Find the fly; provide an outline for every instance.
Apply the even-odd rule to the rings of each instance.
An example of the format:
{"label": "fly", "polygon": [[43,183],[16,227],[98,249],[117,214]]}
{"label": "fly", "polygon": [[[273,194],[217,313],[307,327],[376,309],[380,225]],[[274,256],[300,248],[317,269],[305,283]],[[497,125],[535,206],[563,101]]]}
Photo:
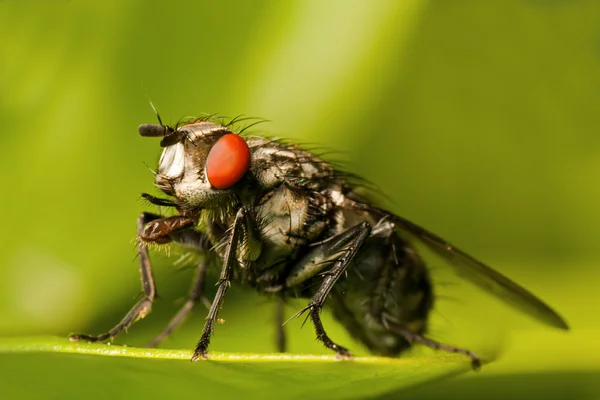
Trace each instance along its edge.
{"label": "fly", "polygon": [[[142,194],[149,202],[176,210],[176,215],[164,216],[143,212],[137,220],[140,272],[144,296],[113,329],[97,336],[78,334],[69,336],[72,341],[86,340],[91,342],[111,340],[150,312],[156,290],[147,248],[149,244],[177,243],[206,255],[198,266],[189,299],[160,334],[149,345],[156,346],[180,324],[198,301],[204,301],[209,309],[202,335],[195,347],[192,360],[206,358],[212,334],[228,288],[234,279],[278,298],[278,351],[285,351],[281,306],[287,297],[309,298],[308,305],[295,315],[304,314],[312,321],[318,340],[342,358],[351,358],[351,352],[328,336],[319,315],[326,304],[336,319],[374,354],[384,356],[397,356],[415,343],[469,356],[475,369],[480,367],[481,359],[469,350],[440,343],[427,337],[428,318],[434,303],[433,287],[425,263],[411,243],[420,242],[446,260],[457,274],[517,309],[546,324],[567,331],[568,326],[564,319],[535,295],[503,275],[420,226],[374,205],[359,194],[362,180],[343,172],[297,145],[257,136],[243,136],[233,130],[234,120],[228,123],[211,117],[189,120],[174,126],[163,125],[159,116],[159,125],[144,124],[139,127],[140,136],[162,138],[160,144],[163,149],[155,176],[155,184],[169,198],[160,198]],[[210,303],[204,296],[206,269],[215,263],[221,270],[215,297]],[[336,283],[343,279],[344,290]]]}

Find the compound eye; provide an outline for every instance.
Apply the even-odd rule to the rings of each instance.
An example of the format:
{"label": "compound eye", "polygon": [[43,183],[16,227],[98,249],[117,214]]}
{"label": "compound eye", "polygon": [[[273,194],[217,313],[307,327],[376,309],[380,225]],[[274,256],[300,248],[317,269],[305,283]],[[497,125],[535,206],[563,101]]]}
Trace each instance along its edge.
{"label": "compound eye", "polygon": [[226,134],[217,141],[210,151],[207,158],[206,167],[207,178],[212,186],[217,189],[226,189],[232,186],[240,180],[248,170],[250,165],[250,150],[245,140],[237,134]]}

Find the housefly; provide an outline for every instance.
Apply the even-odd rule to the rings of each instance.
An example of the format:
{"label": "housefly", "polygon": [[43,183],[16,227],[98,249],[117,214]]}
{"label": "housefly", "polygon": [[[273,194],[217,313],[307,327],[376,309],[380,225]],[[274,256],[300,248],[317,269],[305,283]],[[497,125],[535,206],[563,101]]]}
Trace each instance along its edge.
{"label": "housefly", "polygon": [[[481,365],[481,359],[469,350],[440,343],[426,337],[428,318],[434,303],[434,294],[428,270],[413,244],[419,242],[446,260],[459,276],[482,288],[502,301],[544,323],[565,330],[569,327],[563,318],[537,297],[513,281],[418,225],[372,204],[360,194],[362,181],[294,144],[235,132],[235,119],[228,123],[211,117],[191,119],[173,126],[163,125],[159,117],[159,125],[144,124],[139,127],[140,136],[161,138],[162,151],[155,177],[156,186],[168,197],[160,198],[144,193],[143,198],[156,205],[173,208],[175,212],[169,217],[143,212],[137,220],[140,271],[144,296],[113,329],[97,336],[81,334],[71,335],[70,340],[105,341],[113,338],[149,313],[157,293],[147,249],[149,244],[178,243],[206,255],[199,264],[189,299],[161,333],[150,344],[155,346],[180,324],[199,300],[205,300],[204,293],[206,270],[211,264],[220,266],[220,275],[215,296],[210,306],[201,337],[195,347],[192,360],[206,358],[212,334],[227,291],[232,281],[243,283],[276,297],[279,305],[288,297],[307,298],[309,303],[295,315],[305,314],[313,323],[318,341],[342,358],[352,357],[350,351],[330,338],[321,320],[321,311],[327,304],[336,319],[375,355],[396,356],[416,343],[469,356],[475,369]],[[279,322],[279,350],[284,352],[284,335]]]}

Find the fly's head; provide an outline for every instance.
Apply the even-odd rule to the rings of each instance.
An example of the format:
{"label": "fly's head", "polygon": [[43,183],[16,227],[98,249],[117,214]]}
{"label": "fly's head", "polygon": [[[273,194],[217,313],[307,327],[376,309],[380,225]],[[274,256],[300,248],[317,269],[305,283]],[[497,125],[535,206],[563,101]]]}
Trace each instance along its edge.
{"label": "fly's head", "polygon": [[139,127],[139,133],[143,136],[162,137],[160,144],[164,149],[160,158],[156,175],[156,185],[168,195],[175,196],[182,208],[220,208],[235,201],[236,184],[244,178],[250,167],[250,150],[244,138],[221,125],[205,120],[199,120],[177,127],[171,127],[162,125],[144,124]]}

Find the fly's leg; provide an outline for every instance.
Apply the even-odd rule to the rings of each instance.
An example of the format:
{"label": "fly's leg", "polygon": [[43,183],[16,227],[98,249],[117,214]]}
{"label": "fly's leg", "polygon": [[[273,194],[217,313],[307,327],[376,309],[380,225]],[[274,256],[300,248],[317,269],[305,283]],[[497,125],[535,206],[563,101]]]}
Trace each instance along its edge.
{"label": "fly's leg", "polygon": [[146,193],[142,193],[141,197],[145,200],[152,204],[159,206],[170,207],[177,207],[177,204],[171,200],[157,197],[151,195]]}
{"label": "fly's leg", "polygon": [[283,353],[286,351],[286,340],[284,328],[284,301],[281,297],[277,297],[276,307],[275,311],[276,327],[276,343],[277,351]]}
{"label": "fly's leg", "polygon": [[246,219],[246,209],[240,208],[236,215],[231,231],[230,237],[224,252],[221,275],[219,279],[217,291],[214,298],[208,314],[201,338],[198,342],[191,360],[196,361],[202,358],[207,358],[207,351],[216,320],[227,290],[229,287],[234,265],[237,263],[236,256],[237,250]]}
{"label": "fly's leg", "polygon": [[[335,262],[333,267],[328,271],[320,287],[306,308],[300,311],[298,315],[309,310],[309,315],[314,325],[317,338],[320,341],[328,348],[337,352],[337,357],[351,357],[350,351],[332,341],[327,334],[324,328],[320,317],[320,313],[328,296],[338,279],[342,276],[362,245],[369,236],[371,232],[371,227],[367,222],[363,222],[347,230],[331,240],[321,245],[322,248],[316,250],[323,258],[328,259],[340,253]],[[311,268],[318,269],[322,262],[317,262],[316,258],[309,255],[310,263],[302,264],[300,269],[295,268],[291,271],[304,275],[308,275],[307,270],[311,270],[310,274],[314,274]],[[291,277],[291,281],[294,282],[294,277]]]}
{"label": "fly's leg", "polygon": [[204,295],[205,287],[205,282],[207,267],[209,263],[207,258],[204,258],[198,266],[196,272],[196,277],[193,283],[189,298],[176,314],[171,320],[166,328],[158,335],[145,345],[148,347],[155,347],[168,336],[184,321],[195,305],[201,299],[207,307],[210,308],[210,303]]}
{"label": "fly's leg", "polygon": [[444,344],[425,337],[415,333],[404,327],[386,319],[381,320],[387,329],[402,336],[410,343],[418,342],[434,349],[439,349],[454,353],[463,354],[471,358],[471,365],[474,370],[480,370],[482,362],[480,358],[472,352],[468,350]]}
{"label": "fly's leg", "polygon": [[[400,335],[408,342],[412,344],[416,342],[423,344],[434,349],[440,349],[455,353],[463,354],[471,358],[473,369],[478,370],[481,366],[481,362],[480,358],[470,351],[452,346],[446,345],[422,336],[399,324],[392,319],[385,316],[385,296],[392,282],[392,278],[388,270],[382,270],[382,278],[379,282],[379,287],[373,292],[376,293],[371,300],[370,309],[370,314],[390,331]],[[391,265],[395,264],[397,268],[401,268],[403,263],[406,266],[415,265],[422,262],[417,258],[413,257],[411,252],[402,252],[399,250],[406,246],[395,233],[396,228],[394,224],[389,222],[379,223],[377,228],[373,230],[373,236],[378,236],[387,240],[389,245],[386,247],[391,249],[389,256],[392,257],[394,262],[386,265]]]}
{"label": "fly's leg", "polygon": [[200,299],[209,310],[210,308],[210,301],[204,296],[205,288],[205,281],[207,268],[212,260],[208,254],[211,245],[209,239],[203,234],[192,229],[180,231],[174,232],[169,236],[174,242],[198,252],[206,254],[205,258],[198,266],[196,270],[196,275],[190,293],[188,300],[171,320],[166,329],[146,344],[146,347],[155,347],[175,330],[186,318],[198,301]]}
{"label": "fly's leg", "polygon": [[151,311],[152,303],[156,296],[156,290],[147,248],[146,242],[166,243],[170,241],[168,234],[172,231],[193,223],[191,219],[181,216],[162,218],[160,216],[148,213],[142,213],[137,221],[137,230],[139,238],[138,247],[138,254],[140,262],[140,274],[144,296],[126,315],[116,326],[107,332],[99,335],[74,334],[69,337],[70,341],[75,341],[85,340],[91,342],[103,341],[114,338],[124,330],[126,330],[136,321],[144,317]]}

